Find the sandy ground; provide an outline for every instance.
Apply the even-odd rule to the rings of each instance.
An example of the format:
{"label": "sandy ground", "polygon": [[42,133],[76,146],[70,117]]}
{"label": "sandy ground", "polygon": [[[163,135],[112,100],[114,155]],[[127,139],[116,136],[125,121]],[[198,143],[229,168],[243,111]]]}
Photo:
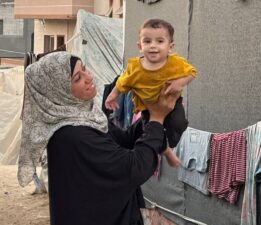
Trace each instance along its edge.
{"label": "sandy ground", "polygon": [[49,217],[48,198],[48,194],[33,194],[34,190],[34,184],[32,183],[24,188],[20,187],[16,178],[17,170],[17,166],[6,166],[0,165],[0,225],[49,225]]}
{"label": "sandy ground", "polygon": [[[0,165],[0,225],[50,225],[49,219],[48,194],[33,194],[36,186],[32,183],[24,188],[19,186],[16,176],[17,172],[17,166],[9,165],[8,166]],[[145,225],[176,225],[158,212],[154,210],[142,210]]]}

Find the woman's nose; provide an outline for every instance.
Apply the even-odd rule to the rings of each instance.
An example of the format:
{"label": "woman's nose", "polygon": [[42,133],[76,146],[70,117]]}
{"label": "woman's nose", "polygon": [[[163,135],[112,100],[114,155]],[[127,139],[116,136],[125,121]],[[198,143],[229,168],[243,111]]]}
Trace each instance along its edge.
{"label": "woman's nose", "polygon": [[88,83],[92,82],[93,78],[92,74],[88,71],[86,71],[85,74],[85,82]]}

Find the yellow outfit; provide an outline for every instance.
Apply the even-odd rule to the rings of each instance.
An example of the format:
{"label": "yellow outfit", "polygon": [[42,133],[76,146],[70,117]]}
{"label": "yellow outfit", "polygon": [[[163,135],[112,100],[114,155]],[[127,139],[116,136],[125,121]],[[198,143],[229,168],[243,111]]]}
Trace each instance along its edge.
{"label": "yellow outfit", "polygon": [[166,64],[161,68],[155,71],[151,71],[144,69],[140,63],[140,57],[130,58],[128,61],[127,69],[123,73],[118,79],[116,83],[116,88],[121,92],[125,93],[132,89],[133,96],[134,113],[145,110],[146,108],[141,100],[142,99],[147,101],[156,102],[159,96],[161,88],[166,81],[180,78],[191,75],[195,77],[196,75],[196,69],[183,58],[176,54],[172,54],[168,56]]}

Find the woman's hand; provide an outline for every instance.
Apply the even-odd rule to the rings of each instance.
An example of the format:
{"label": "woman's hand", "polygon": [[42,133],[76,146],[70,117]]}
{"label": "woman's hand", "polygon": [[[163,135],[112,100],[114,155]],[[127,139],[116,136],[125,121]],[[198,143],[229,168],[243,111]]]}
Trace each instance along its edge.
{"label": "woman's hand", "polygon": [[167,94],[175,94],[173,95],[177,94],[177,93],[182,91],[184,87],[190,83],[190,82],[195,78],[191,75],[184,77],[173,80],[166,81],[167,88],[166,89],[164,93]]}
{"label": "woman's hand", "polygon": [[169,95],[164,94],[166,90],[167,86],[164,86],[161,91],[158,101],[159,102],[154,103],[148,102],[143,102],[147,109],[148,109],[150,116],[150,121],[156,121],[162,124],[163,124],[165,117],[173,110],[177,100],[180,96],[181,92],[176,93],[175,95],[173,94],[167,94]]}

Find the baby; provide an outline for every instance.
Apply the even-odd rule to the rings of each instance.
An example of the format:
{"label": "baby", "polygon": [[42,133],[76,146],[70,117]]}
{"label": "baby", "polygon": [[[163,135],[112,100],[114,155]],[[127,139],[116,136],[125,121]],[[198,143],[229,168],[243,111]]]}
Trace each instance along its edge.
{"label": "baby", "polygon": [[[113,110],[118,108],[117,98],[120,93],[125,93],[131,90],[133,95],[134,113],[142,112],[142,115],[145,120],[148,120],[148,113],[142,101],[156,102],[158,98],[163,85],[168,85],[164,94],[175,94],[180,93],[183,89],[196,75],[196,69],[183,58],[176,54],[172,54],[171,51],[174,46],[174,42],[173,38],[174,34],[174,27],[169,23],[161,19],[148,19],[141,27],[139,33],[139,40],[137,44],[139,50],[142,55],[141,57],[130,58],[126,69],[118,79],[115,86],[105,101],[106,108]],[[173,110],[166,118],[164,125],[166,132],[168,143],[168,147],[164,153],[165,156],[169,165],[175,167],[179,166],[181,162],[172,150],[178,143],[182,134],[186,129],[188,125],[182,101],[182,96],[177,101]]]}

